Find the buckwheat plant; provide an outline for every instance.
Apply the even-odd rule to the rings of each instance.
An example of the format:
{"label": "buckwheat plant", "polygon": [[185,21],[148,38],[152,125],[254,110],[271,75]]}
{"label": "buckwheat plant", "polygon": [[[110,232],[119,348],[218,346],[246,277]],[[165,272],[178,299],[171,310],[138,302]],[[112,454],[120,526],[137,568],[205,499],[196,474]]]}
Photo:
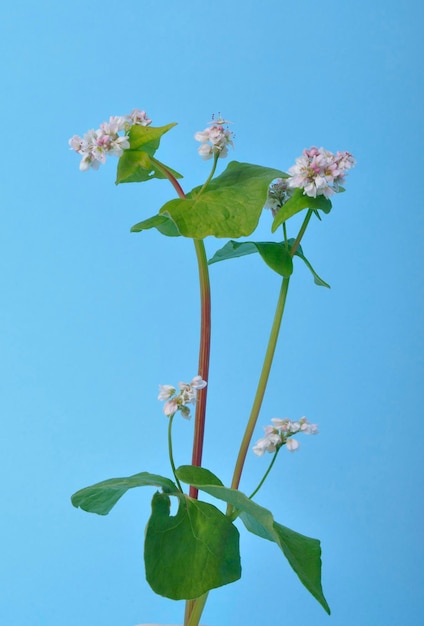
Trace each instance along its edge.
{"label": "buckwheat plant", "polygon": [[[181,236],[193,241],[197,261],[201,298],[199,359],[196,374],[191,381],[160,385],[158,399],[163,403],[163,412],[168,420],[168,447],[172,479],[145,471],[126,478],[112,478],[78,491],[72,497],[73,506],[105,516],[129,489],[144,486],[156,487],[152,502],[152,512],[146,528],[144,550],[146,579],[156,593],[175,600],[186,600],[184,626],[197,626],[210,590],[238,580],[241,575],[238,520],[251,532],[277,545],[302,583],[329,614],[330,610],[321,587],[321,555],[320,542],[296,532],[275,521],[271,512],[253,501],[284,446],[290,453],[299,449],[299,437],[318,433],[318,428],[304,417],[294,421],[287,418],[273,418],[264,435],[253,447],[253,453],[260,458],[267,452],[273,457],[261,480],[249,496],[239,490],[241,475],[257,422],[266,388],[284,312],[295,257],[303,260],[318,286],[330,287],[315,271],[300,245],[312,217],[320,219],[332,210],[331,198],[342,191],[346,175],[356,162],[349,152],[331,152],[323,148],[312,147],[305,150],[288,172],[233,160],[220,175],[214,176],[218,162],[228,156],[234,145],[234,137],[228,122],[219,115],[193,137],[200,143],[198,151],[203,160],[212,160],[211,170],[204,183],[185,193],[179,182],[181,175],[156,158],[162,136],[174,127],[174,123],[163,126],[154,126],[144,110],[135,109],[128,115],[111,118],[96,130],[90,130],[82,137],[74,135],[69,141],[70,147],[81,156],[80,170],[98,169],[109,155],[119,157],[116,183],[146,182],[153,178],[166,179],[177,195],[162,206],[156,214],[132,226],[132,233],[155,229],[167,237]],[[281,276],[281,287],[260,377],[235,462],[232,483],[226,487],[214,473],[201,466],[205,422],[211,334],[209,265],[256,253],[271,270]],[[172,443],[172,425],[176,415],[189,419],[192,407],[195,413],[191,464],[175,467]],[[264,207],[270,210],[271,231],[282,235],[282,241],[239,241],[255,232]],[[203,239],[208,236],[229,240],[207,261]],[[294,238],[288,235],[290,217],[305,211],[303,223]],[[174,517],[170,515],[170,497],[177,499],[179,509]],[[217,507],[201,500],[199,491],[215,498]]]}

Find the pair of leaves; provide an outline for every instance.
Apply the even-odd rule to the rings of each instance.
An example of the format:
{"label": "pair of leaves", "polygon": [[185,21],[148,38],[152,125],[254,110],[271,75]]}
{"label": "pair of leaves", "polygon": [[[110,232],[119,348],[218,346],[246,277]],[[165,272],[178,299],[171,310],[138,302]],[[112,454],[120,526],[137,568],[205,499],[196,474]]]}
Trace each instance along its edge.
{"label": "pair of leaves", "polygon": [[178,477],[182,482],[190,484],[216,498],[224,501],[235,508],[244,524],[249,531],[265,539],[275,542],[283,552],[295,572],[304,585],[330,615],[330,609],[323,594],[321,583],[321,550],[319,540],[307,537],[275,522],[271,512],[255,503],[240,491],[224,487],[221,481],[208,470],[192,466],[181,466],[176,473]]}
{"label": "pair of leaves", "polygon": [[[135,125],[130,128],[128,136],[130,144],[130,148],[125,150],[120,158],[118,163],[116,184],[134,182],[142,182],[157,178],[164,179],[166,176],[163,171],[162,164],[153,158],[154,155],[160,144],[160,140],[163,135],[176,125],[176,123],[172,123],[165,126],[157,127]],[[179,173],[168,167],[167,168],[177,179],[182,177]]]}
{"label": "pair of leaves", "polygon": [[[193,499],[181,493],[173,482],[167,478],[144,472],[125,478],[115,478],[104,481],[78,491],[71,498],[73,505],[89,512],[106,515],[126,492],[134,487],[145,486],[162,487],[163,493],[157,492],[152,499],[152,513],[146,528],[144,557],[147,581],[156,593],[175,600],[197,598],[209,590],[238,580],[241,575],[239,548],[239,532],[229,518],[213,505]],[[178,511],[175,516],[170,516],[170,495],[177,497],[179,502]]]}
{"label": "pair of leaves", "polygon": [[[279,170],[246,163],[233,162],[229,163],[225,171],[210,182],[205,190],[200,193],[202,187],[195,187],[184,199],[179,198],[169,201],[160,209],[159,214],[141,222],[132,227],[131,232],[138,232],[155,227],[164,234],[171,236],[181,235],[187,237],[201,239],[211,235],[220,238],[236,238],[249,235],[255,230],[266,200],[270,183],[276,178],[285,174]],[[166,220],[171,223],[166,225]]]}
{"label": "pair of leaves", "polygon": [[[293,273],[293,263],[290,251],[294,243],[295,239],[289,239],[287,249],[284,242],[238,242],[231,240],[222,248],[215,253],[208,263],[210,264],[255,253],[259,253],[262,258],[268,266],[281,276],[288,277]],[[318,286],[331,287],[316,272],[309,261],[304,255],[301,246],[298,246],[294,255],[302,259],[312,274],[315,282]]]}
{"label": "pair of leaves", "polygon": [[[172,480],[144,472],[127,478],[110,479],[81,490],[72,496],[73,505],[90,512],[106,515],[126,492],[133,487],[149,485],[162,488],[163,493],[156,493],[152,502],[152,513],[146,530],[145,547],[146,577],[154,592],[173,599],[189,599],[198,597],[209,590],[237,580],[241,575],[239,551],[239,533],[229,518],[211,504],[192,499],[180,492]],[[243,523],[249,531],[278,545],[301,581],[329,614],[330,611],[321,588],[321,551],[319,541],[300,534],[274,521],[271,512],[253,502],[238,490],[226,488],[214,474],[206,469],[184,465],[176,470],[177,478],[234,507]],[[176,516],[170,516],[170,495],[178,498],[179,506]]]}

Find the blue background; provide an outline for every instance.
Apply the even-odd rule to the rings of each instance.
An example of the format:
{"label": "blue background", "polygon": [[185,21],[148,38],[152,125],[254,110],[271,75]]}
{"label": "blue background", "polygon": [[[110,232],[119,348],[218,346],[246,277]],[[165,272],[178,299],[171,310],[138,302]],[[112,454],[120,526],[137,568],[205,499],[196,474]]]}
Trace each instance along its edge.
{"label": "blue background", "polygon": [[[155,124],[180,123],[163,139],[159,158],[184,173],[186,191],[204,180],[210,169],[198,156],[193,134],[204,127],[214,111],[233,121],[236,142],[229,158],[287,169],[306,146],[351,151],[359,162],[347,179],[347,193],[335,198],[333,212],[321,222],[312,221],[303,248],[332,291],[316,287],[303,264],[297,263],[270,384],[255,437],[273,416],[307,417],[321,427],[318,437],[303,438],[301,450],[292,456],[285,449],[258,499],[282,524],[323,541],[323,586],[333,613],[329,618],[292,573],[277,547],[241,530],[243,577],[239,582],[211,593],[202,622],[210,625],[416,626],[422,621],[422,373],[422,201],[423,5],[416,0],[284,3],[271,0],[215,2],[128,1],[124,4],[75,0],[71,3],[15,1],[4,8],[0,34],[2,63],[1,274],[0,444],[1,496],[0,622],[8,626],[132,626],[144,622],[181,623],[184,605],[155,596],[144,580],[142,546],[152,489],[131,491],[106,518],[90,515],[71,507],[69,496],[79,488],[113,476],[123,476],[146,470],[167,474],[166,419],[157,400],[157,383],[175,383],[197,374],[198,292],[194,248],[189,240],[164,238],[155,232],[130,235],[129,226],[153,214],[175,193],[164,181],[114,186],[116,160],[112,157],[99,172],[79,173],[77,156],[68,150],[67,139],[135,107],[145,108]],[[210,267],[213,295],[213,342],[204,464],[228,482],[255,388],[278,293],[280,278],[253,256]],[[189,461],[193,422],[178,420],[175,431],[177,464]],[[250,455],[241,487],[248,492],[261,477],[268,459]],[[264,212],[256,239],[270,240],[270,213]],[[210,255],[223,244],[210,239],[205,242]]]}

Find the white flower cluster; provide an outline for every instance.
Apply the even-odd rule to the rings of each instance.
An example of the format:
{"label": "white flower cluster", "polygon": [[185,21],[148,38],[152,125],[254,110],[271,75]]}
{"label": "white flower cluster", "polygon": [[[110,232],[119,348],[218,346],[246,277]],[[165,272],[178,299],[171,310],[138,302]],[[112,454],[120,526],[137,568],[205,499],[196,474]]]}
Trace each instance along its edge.
{"label": "white flower cluster", "polygon": [[[131,126],[138,125],[147,126],[152,123],[144,110],[134,109],[129,115],[123,116],[114,116],[110,117],[109,122],[103,122],[98,130],[89,130],[82,138],[75,134],[68,142],[71,148],[76,152],[82,156],[80,164],[80,171],[86,171],[91,167],[96,170],[100,165],[105,163],[108,154],[120,157],[125,149],[130,147],[127,133]],[[122,131],[126,133],[122,136],[118,134]]]}
{"label": "white flower cluster", "polygon": [[176,388],[170,385],[159,385],[159,393],[158,398],[161,402],[166,400],[163,410],[164,414],[168,417],[172,416],[179,410],[184,418],[190,419],[190,410],[187,405],[196,403],[197,395],[197,391],[206,387],[207,382],[202,379],[201,376],[197,375],[192,379],[191,383],[179,382],[178,386],[180,390],[178,394]]}
{"label": "white flower cluster", "polygon": [[202,143],[198,150],[201,157],[205,160],[209,160],[212,156],[217,155],[221,158],[228,156],[228,145],[234,146],[232,139],[233,134],[229,129],[225,129],[223,125],[232,123],[223,119],[219,115],[217,120],[214,120],[214,116],[212,116],[212,121],[207,125],[210,126],[203,131],[196,132],[193,138]]}
{"label": "white flower cluster", "polygon": [[292,421],[287,418],[282,419],[278,418],[271,419],[273,425],[264,428],[266,434],[262,439],[258,440],[253,448],[253,452],[258,456],[262,456],[266,451],[272,453],[279,449],[281,446],[286,445],[289,451],[293,452],[300,447],[299,442],[295,439],[290,438],[296,433],[311,434],[318,434],[318,428],[316,424],[310,424],[304,416],[297,421]]}
{"label": "white flower cluster", "polygon": [[304,194],[314,198],[319,195],[323,195],[327,198],[340,190],[340,186],[343,184],[347,172],[354,166],[356,162],[353,156],[348,152],[338,152],[335,154],[321,147],[319,149],[314,146],[304,150],[302,156],[296,159],[296,164],[288,170],[290,176],[287,180],[287,185],[288,189],[293,189],[300,188],[304,189]]}

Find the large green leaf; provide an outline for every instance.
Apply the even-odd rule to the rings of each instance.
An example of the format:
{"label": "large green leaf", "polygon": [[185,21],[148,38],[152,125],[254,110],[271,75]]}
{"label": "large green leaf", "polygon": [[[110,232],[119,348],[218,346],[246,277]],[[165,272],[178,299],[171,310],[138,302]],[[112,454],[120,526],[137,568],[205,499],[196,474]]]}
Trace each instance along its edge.
{"label": "large green leaf", "polygon": [[202,187],[197,187],[188,194],[186,199],[175,199],[168,202],[160,209],[160,214],[169,216],[176,225],[179,232],[184,236],[194,238],[204,238],[208,236],[235,238],[251,234],[255,229],[267,197],[269,185],[274,179],[285,174],[279,170],[235,161],[230,163],[222,174],[210,182],[204,192],[200,193]]}
{"label": "large green leaf", "polygon": [[[143,182],[155,178],[167,178],[161,167],[160,162],[151,159],[154,155],[159,146],[161,137],[173,127],[177,124],[172,123],[161,127],[156,127],[136,125],[130,128],[129,133],[130,148],[124,151],[118,162],[116,184],[134,182]],[[179,173],[168,167],[166,168],[177,178],[182,178]]]}
{"label": "large green leaf", "polygon": [[210,264],[229,259],[251,254],[258,252],[267,265],[281,276],[289,277],[293,271],[293,265],[292,258],[286,248],[284,243],[268,242],[238,242],[230,240],[224,247],[217,251],[214,255],[208,262]]}
{"label": "large green leaf", "polygon": [[261,537],[274,542],[280,547],[296,574],[304,585],[323,607],[327,613],[331,612],[323,593],[321,583],[321,552],[319,540],[307,537],[289,529],[275,522],[271,512],[255,503],[240,491],[224,487],[218,484],[219,479],[215,478],[214,483],[211,484],[210,472],[205,473],[204,469],[191,466],[181,466],[176,473],[179,479],[213,496],[230,504],[239,512],[239,516],[249,531]]}
{"label": "large green leaf", "polygon": [[71,498],[72,504],[88,512],[96,513],[100,515],[107,515],[122,496],[131,488],[143,486],[148,486],[161,487],[165,492],[172,493],[178,492],[176,485],[168,478],[146,472],[143,472],[129,477],[109,479],[77,491]]}
{"label": "large green leaf", "polygon": [[317,209],[321,209],[324,213],[328,213],[331,211],[332,205],[331,201],[322,195],[317,196],[316,198],[310,197],[304,194],[302,189],[296,189],[293,194],[285,204],[280,208],[275,217],[272,226],[272,232],[275,232],[282,223],[300,211],[307,208],[316,210]]}
{"label": "large green leaf", "polygon": [[131,228],[131,232],[139,232],[150,229],[155,228],[164,235],[173,237],[180,236],[180,234],[177,228],[172,220],[164,215],[156,215],[152,217],[140,222],[136,224]]}
{"label": "large green leaf", "polygon": [[227,517],[213,505],[179,494],[179,509],[175,516],[170,516],[170,499],[167,494],[155,493],[152,503],[152,513],[146,529],[144,558],[145,558],[146,578],[153,590],[160,595],[176,600],[197,598],[209,590],[238,580],[241,575],[239,548],[239,534],[237,529]]}

